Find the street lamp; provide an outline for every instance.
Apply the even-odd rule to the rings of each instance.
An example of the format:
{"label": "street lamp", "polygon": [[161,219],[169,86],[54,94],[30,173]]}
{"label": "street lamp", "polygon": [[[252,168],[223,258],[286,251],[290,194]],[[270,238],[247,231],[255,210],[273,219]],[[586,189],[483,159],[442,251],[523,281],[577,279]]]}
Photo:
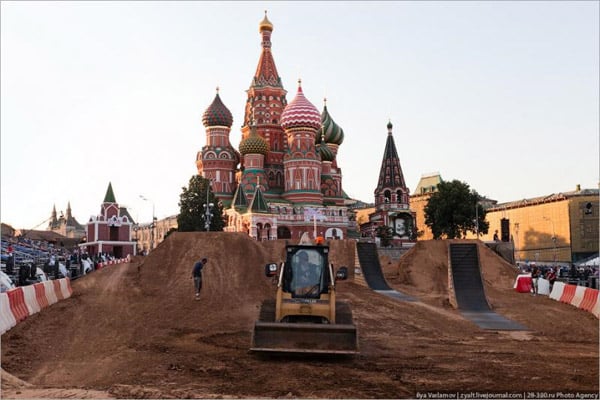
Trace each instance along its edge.
{"label": "street lamp", "polygon": [[514,250],[516,254],[517,260],[518,261],[520,261],[519,252],[518,253],[519,237],[519,223],[514,223],[514,225],[516,236],[516,242],[514,245]]}
{"label": "street lamp", "polygon": [[152,203],[152,222],[150,228],[151,228],[150,243],[150,249],[151,251],[154,247],[154,231],[156,219],[155,214],[155,205],[153,201],[143,196],[144,195],[139,195],[139,196],[142,200],[147,201]]}
{"label": "street lamp", "polygon": [[202,206],[204,207],[205,223],[205,228],[207,232],[211,229],[210,228],[211,220],[213,216],[212,212],[214,207],[214,203],[209,203],[210,180],[209,179],[207,183],[206,198],[206,203]]}
{"label": "street lamp", "polygon": [[475,228],[476,238],[479,239],[479,219],[478,210],[479,200],[478,198],[475,204],[476,217],[475,220]]}
{"label": "street lamp", "polygon": [[557,239],[555,233],[555,229],[553,220],[547,217],[543,216],[543,219],[548,221],[551,222],[552,228],[552,235],[551,239],[553,243],[553,261],[556,262],[557,260],[557,252],[556,243]]}

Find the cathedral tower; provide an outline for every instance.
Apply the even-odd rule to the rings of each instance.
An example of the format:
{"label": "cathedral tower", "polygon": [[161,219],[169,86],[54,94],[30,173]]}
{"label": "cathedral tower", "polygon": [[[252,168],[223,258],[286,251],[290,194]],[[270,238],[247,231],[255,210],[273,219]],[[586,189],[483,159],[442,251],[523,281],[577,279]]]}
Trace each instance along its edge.
{"label": "cathedral tower", "polygon": [[225,203],[230,202],[236,189],[235,174],[235,170],[240,160],[240,154],[231,146],[229,136],[233,120],[231,112],[222,102],[219,95],[219,88],[212,103],[206,110],[203,115],[202,121],[206,131],[206,144],[197,155],[196,163],[198,174],[211,181],[212,191]]}
{"label": "cathedral tower", "polygon": [[[282,113],[287,103],[286,94],[276,68],[271,48],[271,35],[273,31],[273,25],[268,19],[265,12],[265,16],[258,26],[262,39],[262,51],[253,80],[247,92],[247,98],[242,129],[242,141],[251,134],[251,123],[255,121],[257,134],[265,139],[269,147],[269,151],[265,156],[264,167],[267,181],[265,183],[269,190],[265,193],[268,198],[270,194],[279,195],[284,191],[283,162],[283,157],[285,149],[284,133],[280,123]],[[245,167],[243,160],[241,165]]]}
{"label": "cathedral tower", "polygon": [[268,190],[268,180],[267,182],[264,166],[264,161],[269,151],[269,146],[265,139],[257,134],[256,122],[251,123],[251,134],[241,141],[239,148],[240,153],[243,158],[244,168],[240,182],[240,185],[247,194],[254,196],[257,186],[262,186],[264,190]]}
{"label": "cathedral tower", "polygon": [[285,185],[285,190],[283,197],[287,200],[300,203],[322,204],[323,198],[321,191],[321,159],[316,150],[316,135],[321,129],[321,116],[315,106],[307,100],[303,93],[300,80],[296,96],[286,107],[282,115],[281,124],[287,134],[287,151],[284,157]]}
{"label": "cathedral tower", "polygon": [[392,132],[393,124],[388,122],[387,127],[388,131],[385,149],[381,166],[378,184],[374,192],[376,211],[370,215],[370,221],[379,221],[374,224],[378,226],[385,225],[393,229],[393,238],[408,241],[416,238],[414,219],[414,215],[409,208],[409,190],[406,185],[403,175]]}

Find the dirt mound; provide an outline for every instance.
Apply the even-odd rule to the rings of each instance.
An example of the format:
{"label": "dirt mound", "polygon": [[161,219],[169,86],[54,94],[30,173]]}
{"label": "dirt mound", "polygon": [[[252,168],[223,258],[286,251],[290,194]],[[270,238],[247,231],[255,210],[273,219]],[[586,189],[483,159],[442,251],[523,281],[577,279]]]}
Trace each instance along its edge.
{"label": "dirt mound", "polygon": [[[259,243],[242,234],[210,233],[174,233],[147,257],[135,259],[132,263],[110,266],[72,282],[73,297],[62,301],[23,321],[2,336],[2,397],[7,398],[103,398],[109,396],[121,398],[200,398],[255,397],[322,398],[414,398],[417,392],[443,390],[536,391],[598,391],[598,321],[593,315],[546,298],[516,293],[512,288],[514,270],[493,253],[481,248],[480,254],[486,293],[495,311],[528,327],[530,331],[505,333],[481,330],[447,304],[447,244],[442,241],[420,242],[396,264],[384,264],[384,272],[391,285],[420,299],[416,302],[400,302],[349,281],[339,283],[338,297],[351,303],[358,329],[361,354],[353,358],[264,358],[248,353],[252,327],[262,300],[274,296],[275,288],[262,272],[265,263],[284,259],[284,241]],[[335,265],[354,266],[354,249],[352,241],[332,242],[331,258]],[[194,300],[191,271],[194,261],[204,256],[210,259],[204,273],[204,285],[200,302]]]}
{"label": "dirt mound", "polygon": [[417,296],[423,301],[437,306],[450,307],[448,284],[449,277],[448,270],[449,261],[448,246],[452,243],[477,243],[484,285],[486,293],[493,291],[495,287],[506,288],[511,288],[517,275],[515,268],[496,254],[481,242],[474,240],[432,240],[417,242],[396,264],[388,260],[383,265],[383,270],[387,281],[397,289],[406,293]]}

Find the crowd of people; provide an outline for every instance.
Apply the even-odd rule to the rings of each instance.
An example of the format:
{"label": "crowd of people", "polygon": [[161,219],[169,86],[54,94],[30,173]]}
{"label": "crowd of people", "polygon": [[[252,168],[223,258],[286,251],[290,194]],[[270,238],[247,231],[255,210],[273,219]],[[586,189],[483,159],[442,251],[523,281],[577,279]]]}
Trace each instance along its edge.
{"label": "crowd of people", "polygon": [[532,265],[528,267],[521,268],[521,272],[531,273],[532,283],[531,291],[533,295],[538,295],[538,289],[539,279],[542,278],[548,281],[550,286],[550,292],[557,279],[572,284],[590,287],[598,289],[599,273],[600,271],[598,267],[586,266],[578,267],[572,264],[568,267],[552,266],[542,266]]}
{"label": "crowd of people", "polygon": [[80,250],[80,248],[68,249],[63,246],[57,246],[53,243],[41,240],[32,240],[20,237],[3,237],[1,241],[1,250],[2,260],[1,269],[16,286],[23,286],[49,279],[59,279],[65,277],[75,279],[96,269],[100,264],[115,259],[111,253],[103,253],[90,255]]}

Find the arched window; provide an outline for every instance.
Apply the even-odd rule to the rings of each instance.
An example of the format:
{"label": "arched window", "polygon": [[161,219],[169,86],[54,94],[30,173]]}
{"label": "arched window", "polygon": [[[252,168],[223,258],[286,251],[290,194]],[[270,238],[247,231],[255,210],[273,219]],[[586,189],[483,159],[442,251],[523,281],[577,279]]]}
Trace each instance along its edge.
{"label": "arched window", "polygon": [[391,201],[391,192],[389,190],[385,190],[384,193],[384,202],[386,203],[390,203]]}

